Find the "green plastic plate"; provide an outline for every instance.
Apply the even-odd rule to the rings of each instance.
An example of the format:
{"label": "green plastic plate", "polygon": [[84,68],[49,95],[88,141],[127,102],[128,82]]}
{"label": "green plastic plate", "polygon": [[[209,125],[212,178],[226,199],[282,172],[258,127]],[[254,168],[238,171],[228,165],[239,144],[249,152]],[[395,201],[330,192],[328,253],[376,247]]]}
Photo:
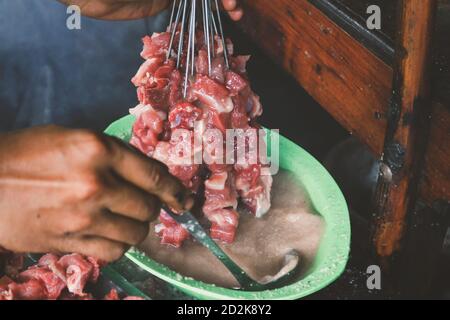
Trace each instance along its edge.
{"label": "green plastic plate", "polygon": [[[306,151],[288,139],[280,135],[280,168],[290,171],[301,182],[307,193],[316,212],[322,216],[325,222],[325,230],[317,254],[311,267],[301,280],[282,288],[258,292],[247,292],[223,288],[185,277],[171,270],[167,267],[151,259],[143,253],[136,249],[132,249],[125,255],[140,267],[169,283],[190,296],[201,299],[250,299],[255,300],[278,299],[298,299],[319,291],[333,282],[341,275],[345,268],[349,256],[351,232],[348,209],[343,195],[333,179],[322,165]],[[105,132],[128,142],[131,137],[131,128],[135,120],[134,116],[127,116],[110,125]]]}

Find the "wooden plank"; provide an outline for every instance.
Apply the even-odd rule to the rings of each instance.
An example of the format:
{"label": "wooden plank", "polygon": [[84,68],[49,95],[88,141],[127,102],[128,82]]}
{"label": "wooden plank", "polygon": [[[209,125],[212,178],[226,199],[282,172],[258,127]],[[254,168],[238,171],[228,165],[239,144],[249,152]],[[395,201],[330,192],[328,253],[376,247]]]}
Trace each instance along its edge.
{"label": "wooden plank", "polygon": [[423,178],[420,185],[420,197],[430,206],[435,200],[445,200],[450,201],[450,110],[450,105],[445,105],[439,102],[433,103],[431,128],[429,138],[430,143],[425,154],[425,168]]}
{"label": "wooden plank", "polygon": [[[375,55],[389,65],[393,65],[395,56],[394,47],[395,45],[392,39],[382,32],[377,30],[369,30],[366,24],[367,14],[361,15],[363,16],[354,13],[353,8],[348,7],[339,0],[307,0],[323,12],[331,20],[350,35],[355,38]],[[387,17],[386,12],[387,8],[381,8],[383,14],[381,16],[383,20]],[[382,20],[383,31],[386,25],[386,21]],[[365,4],[358,2],[359,3],[358,7]],[[366,4],[365,10],[369,6]],[[385,3],[383,0],[380,3]]]}
{"label": "wooden plank", "polygon": [[430,86],[431,56],[431,37],[434,26],[435,11],[437,4],[436,0],[401,0],[401,5],[396,53],[397,59],[393,89],[393,96],[390,104],[388,121],[379,180],[374,197],[375,212],[374,231],[374,245],[377,255],[382,258],[386,258],[388,266],[395,252],[400,251],[401,243],[408,220],[407,214],[413,211],[416,203],[417,187],[421,171],[428,138],[431,109]]}
{"label": "wooden plank", "polygon": [[[265,0],[242,0],[247,13],[239,26],[248,35],[270,56],[286,70],[341,124],[370,147],[377,154],[381,156],[386,128],[386,115],[392,88],[392,68],[376,57],[355,39],[340,28],[323,13],[306,0],[279,0],[275,1]],[[420,187],[421,195],[428,205],[437,199],[450,199],[449,171],[450,155],[450,105],[436,102],[433,107],[433,120],[426,162],[426,168],[423,182]]]}
{"label": "wooden plank", "polygon": [[376,152],[381,153],[386,122],[383,117],[388,105],[392,76],[391,68],[363,47],[359,42],[343,31],[315,7],[305,0],[280,0],[276,1],[264,0],[252,1],[246,0],[243,4],[247,12],[240,26],[248,34],[276,61],[277,61],[298,80],[301,85],[330,113],[351,132],[358,136]]}

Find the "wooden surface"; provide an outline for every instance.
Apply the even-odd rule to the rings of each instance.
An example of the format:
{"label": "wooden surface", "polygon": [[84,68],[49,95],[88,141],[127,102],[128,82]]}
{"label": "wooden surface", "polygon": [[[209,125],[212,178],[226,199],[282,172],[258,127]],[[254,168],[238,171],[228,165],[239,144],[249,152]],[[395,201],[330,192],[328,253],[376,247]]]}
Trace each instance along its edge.
{"label": "wooden surface", "polygon": [[279,0],[279,1],[260,0],[256,1],[243,1],[247,13],[241,23],[243,30],[251,36],[274,59],[293,75],[308,92],[342,124],[350,131],[358,135],[376,151],[381,152],[386,121],[379,117],[385,112],[390,96],[390,91],[392,76],[391,68],[375,57],[354,39],[341,30],[317,9],[306,1]]}
{"label": "wooden surface", "polygon": [[396,51],[396,64],[394,68],[394,80],[392,97],[388,112],[388,122],[384,145],[382,163],[376,191],[374,197],[375,212],[374,231],[374,246],[378,257],[391,258],[400,248],[405,229],[415,208],[417,199],[417,188],[423,165],[423,161],[428,139],[431,108],[430,78],[431,66],[431,37],[433,33],[437,0],[402,0],[400,3],[399,22]]}
{"label": "wooden surface", "polygon": [[450,111],[449,109],[450,105],[435,101],[433,104],[431,117],[432,117],[428,148],[425,155],[425,168],[423,178],[420,184],[420,196],[425,202],[429,204],[438,199],[450,201]]}
{"label": "wooden surface", "polygon": [[[392,86],[392,68],[379,59],[355,39],[340,28],[323,13],[306,0],[280,0],[276,1],[264,0],[243,0],[243,5],[247,11],[244,20],[238,25],[248,35],[299,82],[336,120],[365,143],[377,154],[381,155],[385,136],[387,112]],[[441,99],[433,104],[431,132],[426,161],[426,168],[420,188],[421,196],[428,205],[437,199],[450,199],[450,176],[449,171],[450,151],[450,107],[445,94],[434,94]],[[445,76],[447,58],[444,50],[444,57],[438,55],[445,65],[439,67]]]}

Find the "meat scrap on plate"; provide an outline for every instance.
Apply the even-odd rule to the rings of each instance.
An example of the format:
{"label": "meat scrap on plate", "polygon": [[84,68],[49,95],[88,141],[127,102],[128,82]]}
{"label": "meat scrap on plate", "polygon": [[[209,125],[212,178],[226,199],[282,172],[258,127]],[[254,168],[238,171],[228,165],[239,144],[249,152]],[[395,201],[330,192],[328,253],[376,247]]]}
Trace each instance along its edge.
{"label": "meat scrap on plate", "polygon": [[[97,282],[100,272],[100,267],[104,264],[94,258],[83,256],[79,254],[72,254],[61,256],[53,254],[46,254],[39,259],[38,263],[23,271],[23,255],[11,253],[3,253],[5,264],[4,269],[5,275],[0,278],[0,300],[94,300],[92,294],[85,292],[85,287],[87,283],[93,283]],[[106,300],[120,300],[119,296],[116,290],[112,289],[104,298]],[[141,299],[138,297],[127,297],[126,300],[137,299]]]}
{"label": "meat scrap on plate", "polygon": [[[232,42],[227,39],[227,50],[230,57],[230,69],[226,67],[221,37],[215,36],[215,50],[211,65],[211,74],[209,74],[208,56],[202,31],[196,31],[195,76],[189,77],[186,97],[183,94],[186,54],[182,57],[181,68],[176,69],[176,55],[173,51],[166,60],[171,34],[167,32],[154,34],[143,38],[144,47],[141,56],[146,60],[131,81],[137,88],[139,105],[129,111],[136,117],[130,143],[145,154],[166,164],[172,174],[178,178],[204,201],[203,212],[210,223],[210,236],[216,240],[231,244],[234,240],[239,220],[237,209],[239,199],[257,218],[263,215],[270,209],[270,193],[272,179],[259,152],[257,161],[234,164],[226,164],[225,154],[213,154],[209,162],[205,160],[203,151],[214,139],[206,134],[206,130],[213,129],[223,134],[222,142],[225,143],[225,134],[227,129],[244,132],[261,128],[255,121],[263,112],[259,97],[251,89],[246,72],[246,65],[250,56],[234,56]],[[190,235],[168,215],[163,210],[160,215],[160,223],[155,230],[162,242],[179,248]],[[181,153],[191,161],[181,164],[173,160]],[[193,160],[199,152],[204,161],[200,163]],[[174,48],[178,47],[180,31],[175,36]],[[259,140],[259,148],[265,148],[265,144]],[[195,141],[200,141],[200,150]]]}

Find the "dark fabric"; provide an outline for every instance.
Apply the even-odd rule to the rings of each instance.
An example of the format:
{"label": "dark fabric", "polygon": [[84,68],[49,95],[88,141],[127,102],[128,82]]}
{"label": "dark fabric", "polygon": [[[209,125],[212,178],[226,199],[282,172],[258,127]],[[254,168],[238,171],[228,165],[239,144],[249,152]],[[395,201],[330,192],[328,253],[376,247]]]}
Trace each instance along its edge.
{"label": "dark fabric", "polygon": [[127,113],[129,108],[137,104],[136,92],[130,80],[143,60],[138,55],[142,48],[141,39],[145,34],[160,31],[166,26],[167,13],[151,18],[132,21],[104,21],[82,17],[81,30],[69,30],[66,26],[67,15],[66,7],[55,0],[0,0],[0,131],[5,131],[50,123],[72,127],[85,127],[102,130],[112,121]]}

